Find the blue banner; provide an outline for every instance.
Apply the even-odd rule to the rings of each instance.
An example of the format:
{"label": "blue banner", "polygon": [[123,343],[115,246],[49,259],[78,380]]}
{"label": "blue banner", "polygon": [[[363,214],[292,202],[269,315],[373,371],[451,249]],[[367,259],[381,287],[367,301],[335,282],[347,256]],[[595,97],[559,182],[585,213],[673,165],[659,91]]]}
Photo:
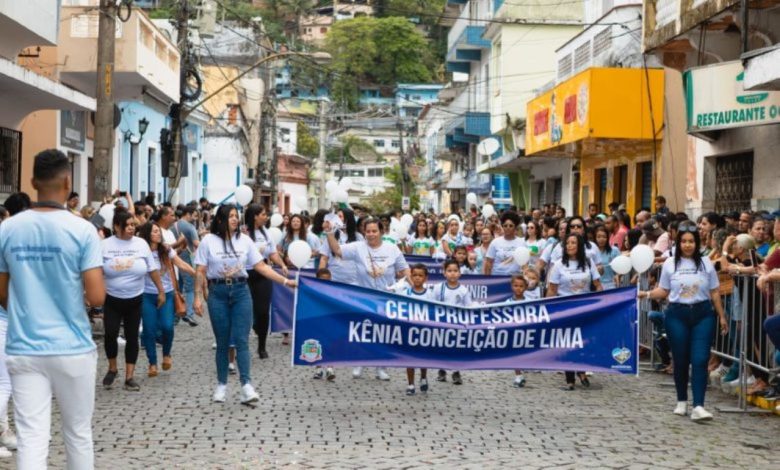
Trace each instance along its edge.
{"label": "blue banner", "polygon": [[637,374],[637,324],[636,289],[632,287],[567,297],[559,297],[530,302],[495,304],[471,308],[461,308],[333,282],[301,277],[297,291],[293,337],[293,365],[415,367],[467,370],[476,369],[587,370],[597,372]]}
{"label": "blue banner", "polygon": [[[510,276],[496,276],[462,275],[459,282],[468,287],[475,302],[482,303],[489,303],[502,302],[512,296]],[[294,290],[274,282],[271,303],[271,321],[270,330],[275,333],[292,331],[293,325]],[[428,275],[428,286],[444,282],[444,275],[433,273]],[[300,277],[315,277],[316,269],[302,269]],[[291,271],[289,275],[290,280],[295,278],[295,271]],[[410,262],[411,266],[415,262]]]}

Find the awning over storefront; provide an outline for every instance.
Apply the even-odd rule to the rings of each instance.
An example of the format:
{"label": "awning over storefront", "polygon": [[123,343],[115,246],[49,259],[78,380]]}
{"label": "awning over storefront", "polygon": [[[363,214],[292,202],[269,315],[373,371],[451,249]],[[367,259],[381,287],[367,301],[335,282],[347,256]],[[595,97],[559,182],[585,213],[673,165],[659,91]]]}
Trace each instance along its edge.
{"label": "awning over storefront", "polygon": [[598,149],[599,143],[653,140],[654,128],[659,139],[663,123],[664,72],[657,69],[646,69],[589,68],[530,101],[527,106],[528,125],[527,129],[525,154],[535,158],[539,156],[565,156],[574,157],[582,154],[583,149]]}

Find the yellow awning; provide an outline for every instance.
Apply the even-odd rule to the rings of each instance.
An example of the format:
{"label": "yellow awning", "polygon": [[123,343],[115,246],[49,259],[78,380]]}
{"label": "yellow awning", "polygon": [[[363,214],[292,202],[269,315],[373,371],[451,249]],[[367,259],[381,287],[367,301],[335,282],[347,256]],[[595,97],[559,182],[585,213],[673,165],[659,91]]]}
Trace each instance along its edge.
{"label": "yellow awning", "polygon": [[548,151],[559,152],[573,147],[567,144],[577,143],[586,139],[653,139],[653,124],[659,137],[663,122],[663,100],[664,80],[663,69],[647,69],[590,68],[584,71],[531,100],[527,105],[526,156]]}

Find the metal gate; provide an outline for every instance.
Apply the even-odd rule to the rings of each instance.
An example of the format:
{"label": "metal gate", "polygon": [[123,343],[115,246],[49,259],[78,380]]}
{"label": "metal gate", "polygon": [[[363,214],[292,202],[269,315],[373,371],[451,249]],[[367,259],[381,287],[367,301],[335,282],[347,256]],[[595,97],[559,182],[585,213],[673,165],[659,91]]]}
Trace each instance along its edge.
{"label": "metal gate", "polygon": [[715,161],[716,178],[715,191],[715,211],[722,214],[727,212],[747,210],[751,209],[751,202],[753,191],[753,153],[746,153],[731,156],[717,157]]}
{"label": "metal gate", "polygon": [[7,194],[18,192],[21,173],[22,134],[14,130],[0,127],[0,193]]}

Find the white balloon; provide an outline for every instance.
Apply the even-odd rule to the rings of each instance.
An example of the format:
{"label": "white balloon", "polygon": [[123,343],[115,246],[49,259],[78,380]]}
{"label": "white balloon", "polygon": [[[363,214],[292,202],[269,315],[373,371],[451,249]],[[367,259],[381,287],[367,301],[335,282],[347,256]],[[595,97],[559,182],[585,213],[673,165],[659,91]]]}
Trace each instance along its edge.
{"label": "white balloon", "polygon": [[471,192],[467,194],[466,199],[467,203],[471,204],[472,205],[476,205],[478,201],[477,196],[475,193]]}
{"label": "white balloon", "polygon": [[496,214],[496,212],[494,208],[491,204],[485,204],[482,209],[482,213],[484,217],[489,218],[487,217],[491,217]]}
{"label": "white balloon", "polygon": [[283,217],[282,215],[278,213],[274,213],[270,218],[270,223],[271,227],[278,227],[282,225],[283,221]]}
{"label": "white balloon", "polygon": [[347,203],[349,197],[347,191],[343,188],[339,187],[335,192],[334,198],[335,202],[340,203]]}
{"label": "white balloon", "polygon": [[288,248],[288,257],[297,268],[302,268],[310,261],[312,250],[308,243],[302,240],[296,240],[291,243]]}
{"label": "white balloon", "polygon": [[413,216],[410,214],[403,214],[400,220],[402,224],[408,228],[409,227],[410,227],[414,220]]}
{"label": "white balloon", "polygon": [[646,245],[641,244],[636,246],[631,250],[630,257],[632,266],[638,273],[642,273],[648,270],[653,264],[655,255],[653,249]]}
{"label": "white balloon", "polygon": [[283,238],[283,234],[281,230],[277,227],[272,227],[267,230],[267,232],[272,242],[277,246],[281,244]]}
{"label": "white balloon", "polygon": [[397,239],[401,241],[406,239],[408,236],[408,227],[403,224],[400,224],[395,227],[395,231],[394,232],[396,235]]}
{"label": "white balloon", "polygon": [[241,206],[245,206],[249,204],[252,200],[254,195],[252,190],[249,186],[245,185],[241,185],[236,188],[234,195],[236,200]]}
{"label": "white balloon", "polygon": [[344,190],[347,191],[352,188],[353,183],[350,177],[343,177],[338,184],[339,188]]}
{"label": "white balloon", "polygon": [[113,219],[115,208],[114,204],[106,204],[99,209],[98,213],[104,220],[103,226],[109,230],[113,230]]}
{"label": "white balloon", "polygon": [[308,199],[304,196],[298,196],[295,200],[296,205],[303,210],[306,210],[308,207]]}
{"label": "white balloon", "polygon": [[529,262],[530,258],[530,250],[526,247],[517,247],[513,253],[513,257],[516,263],[520,266],[525,266]]}
{"label": "white balloon", "polygon": [[326,184],[326,192],[327,194],[331,194],[338,188],[338,184],[337,182],[333,180],[329,180]]}
{"label": "white balloon", "polygon": [[615,257],[610,263],[610,266],[616,274],[623,275],[627,274],[631,271],[632,267],[631,259],[628,256],[622,255]]}

